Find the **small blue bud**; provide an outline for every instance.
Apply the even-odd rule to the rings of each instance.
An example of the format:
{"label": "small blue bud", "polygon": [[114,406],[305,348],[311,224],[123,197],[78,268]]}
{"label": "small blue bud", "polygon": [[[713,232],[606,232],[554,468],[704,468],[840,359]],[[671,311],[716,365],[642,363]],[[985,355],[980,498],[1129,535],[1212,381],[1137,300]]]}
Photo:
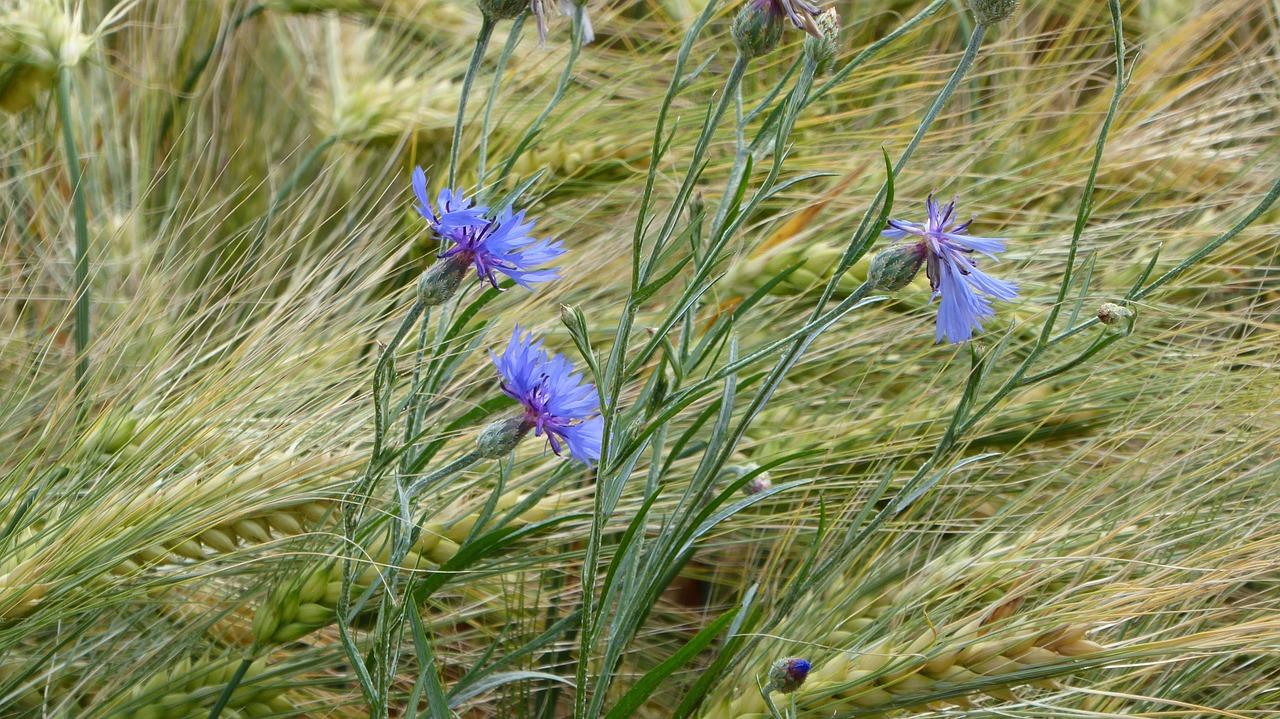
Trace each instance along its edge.
{"label": "small blue bud", "polygon": [[785,694],[793,693],[803,685],[811,669],[810,661],[793,656],[775,661],[769,671],[769,687],[775,691]]}

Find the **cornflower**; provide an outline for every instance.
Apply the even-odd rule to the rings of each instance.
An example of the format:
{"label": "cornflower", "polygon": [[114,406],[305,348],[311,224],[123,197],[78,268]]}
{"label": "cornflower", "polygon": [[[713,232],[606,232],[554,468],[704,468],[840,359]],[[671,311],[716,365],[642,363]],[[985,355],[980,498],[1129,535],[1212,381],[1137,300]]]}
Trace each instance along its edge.
{"label": "cornflower", "polygon": [[895,247],[892,253],[907,258],[911,276],[924,264],[934,297],[940,297],[935,340],[939,342],[944,338],[953,343],[963,343],[971,338],[974,330],[982,330],[982,321],[995,316],[989,299],[985,295],[1006,301],[1016,299],[1018,287],[1015,283],[995,279],[980,271],[976,259],[970,256],[976,252],[998,261],[994,253],[1005,251],[1005,239],[970,237],[967,232],[975,217],[958,225],[954,224],[957,198],[940,208],[930,193],[926,203],[928,217],[925,224],[891,219],[881,235],[899,241],[909,235],[920,238],[914,244]]}
{"label": "cornflower", "polygon": [[531,334],[523,337],[521,328],[517,325],[502,356],[489,352],[501,378],[500,391],[523,405],[523,414],[509,421],[512,429],[518,428],[520,436],[532,429],[536,437],[546,435],[549,448],[559,456],[567,446],[573,459],[588,465],[600,458],[603,426],[596,387],[591,382],[584,382],[582,374],[574,371],[574,364],[561,354],[548,355],[541,341],[534,342]]}
{"label": "cornflower", "polygon": [[757,12],[776,18],[780,18],[784,16],[789,19],[795,28],[800,29],[819,40],[823,40],[823,35],[816,20],[821,13],[820,8],[808,0],[748,0]]}
{"label": "cornflower", "polygon": [[532,284],[558,279],[557,269],[540,267],[564,254],[565,250],[559,241],[539,240],[530,235],[534,222],[525,222],[526,210],[514,212],[508,207],[495,219],[487,218],[490,208],[483,206],[473,206],[472,200],[457,190],[441,190],[433,209],[427,195],[425,174],[418,167],[413,174],[413,188],[418,201],[416,208],[442,243],[438,275],[428,281],[431,299],[452,294],[466,267],[473,266],[479,278],[499,289],[499,273],[511,278],[520,286],[532,290]]}

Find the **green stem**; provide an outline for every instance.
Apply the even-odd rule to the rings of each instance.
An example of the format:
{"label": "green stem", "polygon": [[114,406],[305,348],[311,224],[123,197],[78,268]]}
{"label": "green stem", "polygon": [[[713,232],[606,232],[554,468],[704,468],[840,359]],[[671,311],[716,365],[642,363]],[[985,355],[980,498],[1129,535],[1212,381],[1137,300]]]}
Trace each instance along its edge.
{"label": "green stem", "polygon": [[1092,161],[1079,204],[1064,270],[1056,299],[1045,321],[1036,345],[1038,350],[1047,346],[1071,285],[1080,241],[1093,209],[1093,195],[1096,185],[1096,180],[1109,134],[1118,111],[1121,98],[1127,86],[1125,71],[1125,47],[1118,0],[1111,0],[1110,5],[1113,21],[1113,41],[1115,49],[1115,63],[1116,80],[1109,106],[1096,142]]}
{"label": "green stem", "polygon": [[[648,262],[642,262],[634,251],[639,249],[644,233],[644,224],[637,224],[633,254],[632,280],[628,295],[633,298],[641,286],[648,280],[654,266],[655,258],[660,257],[666,238],[670,237],[703,168],[703,157],[709,146],[713,135],[745,75],[748,59],[739,54],[735,59],[719,101],[704,125],[689,162],[689,168],[663,226],[654,241]],[[604,384],[607,388],[607,406],[616,407],[623,383],[629,374],[626,355],[638,305],[629,301],[619,321],[611,354],[605,368]],[[601,464],[603,469],[608,468],[613,415],[606,412]],[[646,210],[654,176],[652,163],[650,177],[647,181],[642,207],[642,214]],[[663,126],[659,123],[655,138],[655,148],[660,145]],[[729,201],[733,188],[726,189],[722,202]],[[650,162],[656,163],[657,151]],[[584,611],[584,620],[589,617],[589,612]]]}
{"label": "green stem", "polygon": [[[588,690],[591,655],[596,638],[601,609],[594,597],[598,561],[602,548],[605,524],[614,507],[606,506],[608,492],[603,485],[597,489],[593,502],[593,517],[581,571],[582,601],[582,620],[575,680],[576,684],[574,717],[587,717],[593,698]],[[655,240],[650,262],[645,268],[633,273],[630,297],[635,298],[638,282],[644,281],[655,257],[660,256],[660,248],[673,229],[703,168],[703,157],[727,108],[736,97],[749,61],[745,56],[738,54],[727,78],[721,97],[704,124],[688,165],[688,170],[662,229]],[[614,348],[607,366],[606,377],[609,386],[607,407],[616,407],[627,372],[626,349],[638,307],[632,299],[627,305],[619,322]],[[602,485],[615,481],[625,481],[626,477],[613,473],[609,455],[614,414],[606,412],[599,481]],[[731,187],[721,202],[730,201]],[[607,685],[601,685],[596,691],[607,691]],[[663,131],[660,123],[657,132]]]}
{"label": "green stem", "polygon": [[88,351],[90,329],[89,249],[86,200],[84,194],[84,174],[73,129],[70,96],[70,85],[73,77],[71,66],[60,67],[57,97],[58,109],[62,127],[63,140],[72,192],[72,200],[75,228],[75,266],[74,333],[76,350],[75,393],[81,404],[81,414],[85,408],[85,394],[87,390],[87,377],[90,365]]}
{"label": "green stem", "polygon": [[[745,75],[749,59],[738,53],[731,68],[719,101],[703,128],[689,161],[690,169],[676,195],[675,203],[655,240],[649,259],[640,275],[641,282],[647,281],[657,265],[657,260],[665,249],[666,243],[672,235],[684,209],[703,170],[703,160],[714,136],[715,132],[729,105],[737,96],[737,92]],[[735,187],[729,186],[722,200],[722,204],[731,200]],[[711,236],[715,236],[716,228],[713,222]]]}
{"label": "green stem", "polygon": [[532,143],[545,120],[562,99],[568,88],[573,75],[573,71],[582,46],[583,7],[575,4],[571,33],[570,51],[563,69],[558,80],[556,90],[544,108],[524,133],[522,139],[503,164],[495,181],[495,185],[503,182],[514,168],[515,164]]}
{"label": "green stem", "polygon": [[234,692],[238,687],[253,662],[251,658],[246,657],[241,662],[214,704],[209,713],[208,719],[217,719],[229,702]]}
{"label": "green stem", "polygon": [[487,15],[485,15],[464,77],[452,139],[447,183],[450,188],[454,187],[457,175],[458,158],[460,154],[463,125],[467,100],[495,27],[496,22]]}
{"label": "green stem", "polygon": [[485,110],[483,118],[479,152],[477,156],[478,161],[477,186],[483,191],[487,169],[488,140],[490,135],[493,108],[496,104],[501,79],[505,71],[505,67],[519,40],[523,24],[528,14],[524,12],[515,18],[510,29],[508,39],[499,57],[495,67],[494,76],[487,95]]}
{"label": "green stem", "polygon": [[1202,247],[1183,261],[1135,293],[1131,299],[1137,301],[1144,299],[1200,261],[1232,239],[1253,223],[1280,198],[1280,180],[1278,180],[1255,208],[1228,231]]}
{"label": "green stem", "polygon": [[[893,173],[895,178],[900,174],[944,107],[974,63],[987,28],[980,24],[975,26],[962,57],[956,68],[929,108],[908,145],[894,166]],[[881,187],[875,199],[867,210],[852,238],[848,248],[828,282],[813,312],[814,317],[818,317],[835,291],[842,276],[865,252],[871,243],[867,233],[877,209],[884,200],[888,189],[888,181]]]}
{"label": "green stem", "polygon": [[420,479],[410,486],[408,493],[411,499],[424,489],[437,482],[469,467],[482,458],[478,450],[474,450],[459,457],[443,467]]}

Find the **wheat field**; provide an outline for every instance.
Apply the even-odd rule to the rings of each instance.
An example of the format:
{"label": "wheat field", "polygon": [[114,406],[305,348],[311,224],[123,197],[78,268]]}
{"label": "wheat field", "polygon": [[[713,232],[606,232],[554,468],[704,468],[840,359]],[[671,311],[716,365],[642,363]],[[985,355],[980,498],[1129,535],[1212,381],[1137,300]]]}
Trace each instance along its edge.
{"label": "wheat field", "polygon": [[[879,717],[1261,719],[1280,715],[1280,133],[1280,1],[1261,0],[932,0],[551,2],[508,0],[4,0],[0,19],[0,718],[433,717],[776,719]],[[973,225],[945,231],[925,207],[930,196]]]}

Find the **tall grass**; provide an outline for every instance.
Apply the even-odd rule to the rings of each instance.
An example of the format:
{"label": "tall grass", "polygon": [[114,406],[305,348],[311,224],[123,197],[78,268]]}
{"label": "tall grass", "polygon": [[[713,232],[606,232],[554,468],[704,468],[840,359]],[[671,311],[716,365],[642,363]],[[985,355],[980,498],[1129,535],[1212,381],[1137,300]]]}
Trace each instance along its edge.
{"label": "tall grass", "polygon": [[[22,3],[0,13],[0,583],[0,717],[384,716],[684,717],[936,715],[1262,717],[1280,710],[1277,548],[1280,421],[1277,153],[1277,8],[1253,0],[1029,3],[1013,21],[979,30],[960,1],[845,2],[834,74],[807,63],[801,32],[788,30],[779,49],[737,66],[729,28],[739,8],[686,1],[588,6],[597,41],[576,50],[582,27],[556,15],[545,50],[537,46],[533,17],[501,21],[476,64],[465,114],[457,113],[482,15],[473,5],[442,0]],[[1022,289],[969,345],[935,344],[927,282],[884,293],[865,284],[884,215],[917,220],[931,189],[978,215],[974,235],[1010,238],[997,273]],[[439,247],[412,208],[409,172],[424,166],[436,192],[450,175],[495,206],[512,201],[568,247],[556,283],[501,292],[466,281],[458,297],[405,323]],[[501,461],[468,458],[483,426],[510,413],[484,349],[498,351],[518,323],[573,359],[605,397],[604,455],[590,468],[555,457],[533,436]],[[787,656],[812,662],[811,678],[794,693],[769,692],[769,666]],[[84,59],[39,55],[57,43],[42,12],[78,24]],[[1091,320],[1102,302],[1123,302],[1133,323]]]}

